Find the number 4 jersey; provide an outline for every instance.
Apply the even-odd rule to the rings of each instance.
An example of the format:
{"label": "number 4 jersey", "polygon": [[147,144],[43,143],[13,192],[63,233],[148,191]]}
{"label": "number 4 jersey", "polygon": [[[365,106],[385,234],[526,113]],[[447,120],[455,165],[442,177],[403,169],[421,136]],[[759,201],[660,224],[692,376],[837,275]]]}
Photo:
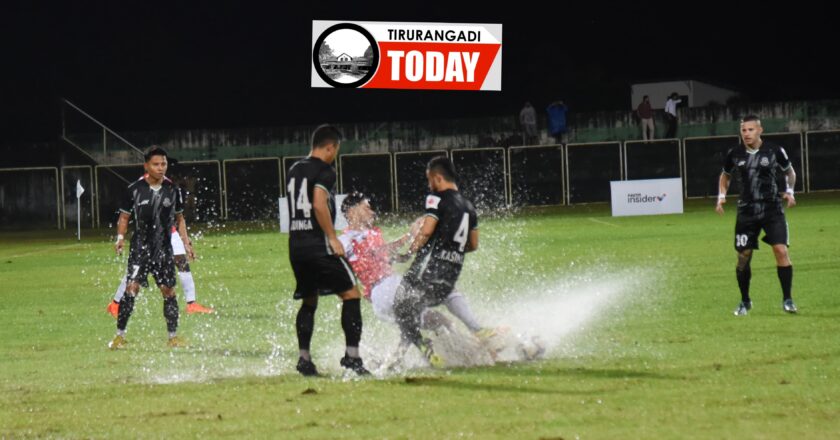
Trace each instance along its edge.
{"label": "number 4 jersey", "polygon": [[447,190],[442,192],[427,195],[425,205],[425,215],[433,217],[437,220],[436,228],[429,240],[419,251],[413,263],[406,274],[406,278],[411,279],[414,285],[420,287],[426,286],[447,295],[454,287],[462,268],[470,231],[478,228],[477,216],[472,203],[456,190]]}
{"label": "number 4 jersey", "polygon": [[294,163],[287,174],[287,194],[290,225],[289,248],[290,260],[296,261],[313,259],[333,254],[328,239],[315,218],[313,205],[315,188],[319,187],[329,193],[328,204],[331,217],[335,221],[335,207],[333,191],[336,180],[336,173],[332,166],[315,157],[308,157]]}

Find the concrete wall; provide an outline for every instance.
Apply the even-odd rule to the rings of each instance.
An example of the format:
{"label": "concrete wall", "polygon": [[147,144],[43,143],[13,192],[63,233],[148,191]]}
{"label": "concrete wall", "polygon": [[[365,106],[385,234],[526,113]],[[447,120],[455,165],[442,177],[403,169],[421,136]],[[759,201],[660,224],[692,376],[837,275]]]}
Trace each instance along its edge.
{"label": "concrete wall", "polygon": [[[666,101],[671,93],[675,92],[682,96],[691,96],[692,88],[691,81],[667,81],[663,82],[635,84],[631,86],[631,106],[633,111],[642,101],[643,96],[647,95],[650,97],[652,108],[659,110],[664,109]],[[691,105],[691,101],[687,104]]]}
{"label": "concrete wall", "polygon": [[691,107],[703,107],[713,103],[720,105],[726,104],[729,99],[737,96],[737,92],[698,81],[691,81],[692,89],[692,101],[690,104]]}

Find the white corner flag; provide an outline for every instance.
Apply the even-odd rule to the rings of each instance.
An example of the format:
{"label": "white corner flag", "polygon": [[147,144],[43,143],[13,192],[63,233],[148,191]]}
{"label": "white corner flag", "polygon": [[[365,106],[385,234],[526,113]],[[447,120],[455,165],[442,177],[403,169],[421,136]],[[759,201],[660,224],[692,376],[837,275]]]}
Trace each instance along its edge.
{"label": "white corner flag", "polygon": [[85,190],[82,186],[80,180],[77,180],[76,190],[77,206],[77,240],[81,241],[80,240],[80,235],[81,213],[81,204],[80,199]]}

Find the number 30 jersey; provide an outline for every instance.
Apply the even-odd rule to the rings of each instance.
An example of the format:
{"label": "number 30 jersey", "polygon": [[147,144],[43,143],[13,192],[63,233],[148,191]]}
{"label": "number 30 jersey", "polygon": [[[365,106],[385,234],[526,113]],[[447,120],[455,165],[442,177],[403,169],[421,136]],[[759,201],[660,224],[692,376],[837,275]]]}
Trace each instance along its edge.
{"label": "number 30 jersey", "polygon": [[427,195],[425,205],[425,215],[433,217],[437,220],[436,228],[426,244],[421,249],[405,276],[414,280],[430,284],[445,285],[453,289],[461,271],[470,231],[478,228],[478,220],[472,203],[456,190],[448,190]]}
{"label": "number 30 jersey", "polygon": [[335,218],[335,205],[333,192],[336,180],[336,173],[333,167],[320,159],[313,157],[307,157],[296,162],[289,170],[286,181],[288,207],[290,223],[289,246],[290,260],[295,261],[314,259],[332,254],[328,239],[315,218],[313,203],[315,187],[319,187],[329,193],[328,207],[334,224]]}

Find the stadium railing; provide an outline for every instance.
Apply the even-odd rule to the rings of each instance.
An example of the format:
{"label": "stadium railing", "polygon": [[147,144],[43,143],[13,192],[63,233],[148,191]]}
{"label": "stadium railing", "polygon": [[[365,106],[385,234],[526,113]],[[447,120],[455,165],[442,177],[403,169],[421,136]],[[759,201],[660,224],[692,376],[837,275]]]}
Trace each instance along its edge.
{"label": "stadium railing", "polygon": [[[21,167],[19,168],[0,168],[0,226],[5,227],[44,226],[55,223],[57,229],[62,229],[62,209],[59,171],[57,167]],[[55,214],[54,221],[51,214]]]}
{"label": "stadium railing", "polygon": [[[67,229],[68,216],[73,224],[73,220],[78,221],[77,217],[79,213],[77,206],[77,202],[82,204],[81,210],[82,218],[86,220],[82,224],[87,225],[87,219],[89,216],[90,226],[93,229],[96,225],[95,215],[96,193],[94,185],[93,167],[88,165],[81,165],[79,166],[65,166],[60,168],[60,190],[62,201],[62,228]],[[77,181],[81,182],[84,192],[78,202],[76,197],[77,185]],[[87,204],[81,201],[85,199],[89,200],[89,212],[85,206]]]}
{"label": "stadium railing", "polygon": [[358,191],[364,193],[369,199],[375,210],[382,212],[394,212],[395,202],[393,158],[391,153],[353,153],[340,156],[338,161],[340,165],[339,179],[339,192],[348,193],[352,191]]}
{"label": "stadium railing", "polygon": [[[426,164],[431,158],[441,155],[449,156],[449,152],[445,150],[430,150],[426,151],[406,152],[393,152],[394,173],[395,211],[401,212],[422,211],[422,202],[427,190],[425,174]],[[415,200],[416,204],[412,206],[408,200]]]}
{"label": "stadium railing", "polygon": [[282,179],[283,173],[279,157],[261,157],[263,158],[229,159],[222,162],[224,193],[224,210],[227,219],[238,220],[251,220],[268,218],[278,211],[279,198],[282,193]]}
{"label": "stadium railing", "polygon": [[[602,202],[608,202],[610,198],[610,181],[623,180],[624,169],[621,142],[593,142],[589,143],[571,143],[566,145],[565,154],[567,204]],[[578,161],[584,163],[577,168]]]}
{"label": "stadium railing", "polygon": [[511,205],[516,206],[531,206],[564,205],[566,200],[564,153],[564,148],[561,143],[557,145],[522,146],[513,146],[508,148],[508,192]]}
{"label": "stadium railing", "polygon": [[840,189],[840,130],[821,130],[805,132],[805,155],[806,159],[805,172],[806,187],[808,192],[831,191]]}

